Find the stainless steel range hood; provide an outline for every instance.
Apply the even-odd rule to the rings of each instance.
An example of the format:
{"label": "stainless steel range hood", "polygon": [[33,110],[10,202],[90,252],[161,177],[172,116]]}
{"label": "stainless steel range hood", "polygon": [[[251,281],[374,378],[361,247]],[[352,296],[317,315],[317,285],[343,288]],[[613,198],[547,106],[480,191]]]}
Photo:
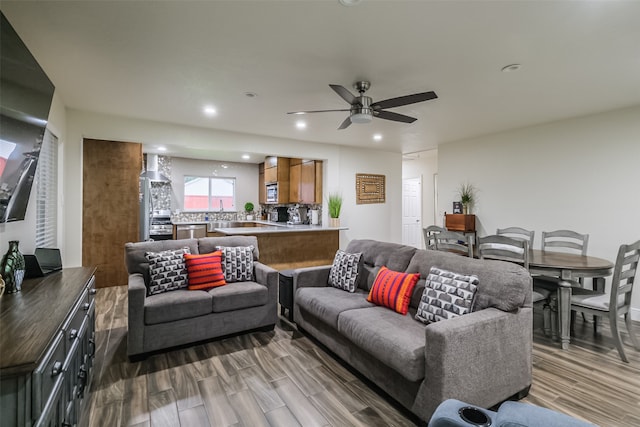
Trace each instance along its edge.
{"label": "stainless steel range hood", "polygon": [[146,159],[146,171],[144,171],[140,174],[140,178],[145,178],[151,181],[156,182],[170,182],[170,179],[165,176],[158,171],[158,155],[154,154],[148,153]]}

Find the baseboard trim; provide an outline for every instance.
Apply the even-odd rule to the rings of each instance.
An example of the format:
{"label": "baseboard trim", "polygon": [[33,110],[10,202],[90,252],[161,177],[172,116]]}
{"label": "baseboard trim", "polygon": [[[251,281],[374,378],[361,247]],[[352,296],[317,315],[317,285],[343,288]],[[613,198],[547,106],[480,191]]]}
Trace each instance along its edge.
{"label": "baseboard trim", "polygon": [[639,321],[640,321],[640,308],[631,308],[631,310],[630,311],[632,320]]}

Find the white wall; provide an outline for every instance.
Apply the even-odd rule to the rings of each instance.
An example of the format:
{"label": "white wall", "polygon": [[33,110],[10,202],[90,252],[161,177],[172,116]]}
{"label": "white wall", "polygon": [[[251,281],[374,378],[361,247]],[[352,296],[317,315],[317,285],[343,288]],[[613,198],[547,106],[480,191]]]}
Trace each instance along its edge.
{"label": "white wall", "polygon": [[190,159],[176,157],[172,157],[171,166],[172,208],[173,212],[177,209],[183,210],[184,192],[184,175],[209,177],[214,176],[222,178],[236,178],[236,210],[240,212],[244,211],[244,203],[251,202],[258,207],[258,188],[259,172],[257,164]]}
{"label": "white wall", "polygon": [[[423,228],[431,225],[441,225],[441,218],[435,214],[435,197],[434,174],[438,174],[438,149],[426,151],[412,154],[410,159],[404,159],[402,162],[402,179],[421,178],[422,186],[422,215],[421,219]],[[424,242],[422,236],[420,236],[421,248],[424,248]]]}
{"label": "white wall", "polygon": [[[467,180],[479,189],[475,211],[480,235],[493,234],[498,227],[519,226],[536,231],[535,247],[540,247],[540,231],[566,228],[590,235],[588,254],[614,261],[620,244],[640,240],[640,223],[637,219],[640,206],[638,191],[640,180],[640,106],[601,114],[566,120],[440,145],[438,150],[439,174],[439,210],[446,210],[456,198],[456,188]],[[640,319],[640,290],[637,286],[633,296],[634,318]]]}
{"label": "white wall", "polygon": [[[373,238],[386,241],[400,241],[401,231],[400,219],[401,215],[401,154],[369,149],[352,149],[330,144],[323,144],[177,125],[68,109],[67,114],[67,148],[65,152],[64,184],[66,197],[65,208],[65,243],[69,253],[67,257],[71,265],[81,265],[82,257],[82,140],[86,138],[146,143],[158,145],[178,145],[192,151],[206,152],[211,150],[256,153],[267,153],[277,156],[323,159],[323,189],[325,194],[339,188],[345,197],[341,223],[350,229],[341,233],[340,246],[345,247],[352,238]],[[357,173],[379,173],[387,175],[387,204],[355,205],[355,175]],[[323,224],[328,224],[326,205],[323,209]],[[172,156],[179,155],[175,153],[165,153]]]}
{"label": "white wall", "polygon": [[[35,249],[36,227],[36,194],[37,182],[34,181],[27,208],[24,220],[6,223],[0,223],[0,256],[4,254],[8,249],[8,241],[15,240],[21,241],[19,247],[21,252],[27,254],[33,254]],[[55,92],[49,114],[47,127],[51,133],[58,137],[59,151],[58,153],[59,171],[63,171],[64,165],[63,160],[66,135],[66,110],[57,92]],[[62,174],[59,172],[59,177],[58,194],[60,202],[58,208],[58,246],[61,250],[63,262],[66,262],[63,241],[64,228],[63,221],[63,207],[64,203],[63,180]]]}

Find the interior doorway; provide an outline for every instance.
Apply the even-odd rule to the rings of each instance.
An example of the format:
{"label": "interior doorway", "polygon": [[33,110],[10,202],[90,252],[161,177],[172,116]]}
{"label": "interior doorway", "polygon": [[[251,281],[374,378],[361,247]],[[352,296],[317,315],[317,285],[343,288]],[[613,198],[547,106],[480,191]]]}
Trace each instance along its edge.
{"label": "interior doorway", "polygon": [[414,178],[403,179],[402,202],[402,244],[422,248],[422,177]]}

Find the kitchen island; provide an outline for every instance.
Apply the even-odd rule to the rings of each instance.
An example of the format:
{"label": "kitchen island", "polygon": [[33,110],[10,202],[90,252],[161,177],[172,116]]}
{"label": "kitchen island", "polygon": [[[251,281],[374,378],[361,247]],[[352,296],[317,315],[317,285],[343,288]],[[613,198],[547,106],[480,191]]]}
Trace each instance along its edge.
{"label": "kitchen island", "polygon": [[348,229],[344,227],[329,227],[317,225],[277,223],[266,221],[219,221],[208,223],[207,236],[255,235],[258,240],[260,262],[279,270],[331,264],[339,245],[339,231]]}

